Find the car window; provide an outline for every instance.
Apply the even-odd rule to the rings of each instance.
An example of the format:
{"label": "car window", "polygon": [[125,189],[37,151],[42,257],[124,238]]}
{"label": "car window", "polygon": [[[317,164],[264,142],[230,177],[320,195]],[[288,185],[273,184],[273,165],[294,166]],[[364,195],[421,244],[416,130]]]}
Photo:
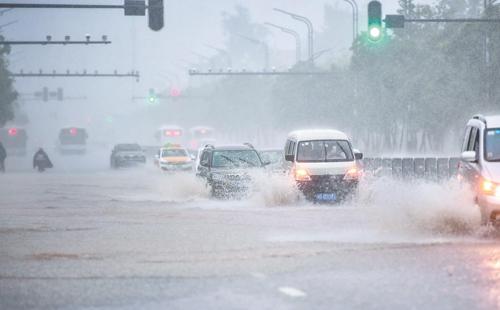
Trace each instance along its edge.
{"label": "car window", "polygon": [[208,166],[209,161],[209,157],[210,153],[208,151],[204,151],[206,152],[203,152],[201,156],[200,165],[204,166]]}
{"label": "car window", "polygon": [[297,159],[298,162],[324,162],[347,161],[352,161],[354,157],[349,143],[344,140],[316,140],[314,141],[303,141],[298,144]]}
{"label": "car window", "polygon": [[473,151],[474,149],[474,144],[477,138],[478,132],[478,128],[474,127],[472,127],[467,148],[468,151]]}
{"label": "car window", "polygon": [[471,130],[471,128],[469,125],[466,129],[462,146],[462,152],[467,151],[469,139],[470,134]]}
{"label": "car window", "polygon": [[500,128],[492,128],[494,129],[489,129],[485,131],[485,143],[484,147],[485,155],[485,159],[488,161],[500,161]]}

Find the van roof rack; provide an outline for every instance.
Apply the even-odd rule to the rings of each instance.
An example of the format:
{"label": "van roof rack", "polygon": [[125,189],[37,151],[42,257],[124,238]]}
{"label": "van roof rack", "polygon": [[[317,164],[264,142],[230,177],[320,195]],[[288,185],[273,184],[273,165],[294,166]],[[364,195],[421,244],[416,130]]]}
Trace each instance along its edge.
{"label": "van roof rack", "polygon": [[477,114],[473,116],[473,119],[476,119],[482,122],[486,125],[487,123],[485,117],[481,114]]}

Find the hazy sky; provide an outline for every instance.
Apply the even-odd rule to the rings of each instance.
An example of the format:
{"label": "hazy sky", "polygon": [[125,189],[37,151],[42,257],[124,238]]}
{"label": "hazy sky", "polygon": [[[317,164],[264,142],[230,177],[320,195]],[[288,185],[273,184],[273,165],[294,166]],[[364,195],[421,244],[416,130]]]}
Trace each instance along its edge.
{"label": "hazy sky", "polygon": [[[65,102],[63,108],[54,102],[42,108],[39,102],[25,102],[26,110],[30,113],[49,113],[50,109],[66,110],[68,114],[58,120],[69,122],[82,121],[80,117],[102,117],[110,113],[132,111],[144,103],[131,100],[133,96],[144,96],[149,88],[166,89],[172,81],[178,80],[182,86],[200,82],[187,77],[188,62],[196,62],[200,60],[193,52],[209,56],[215,52],[203,46],[209,44],[223,47],[224,38],[221,26],[221,14],[225,11],[231,12],[237,4],[248,7],[255,21],[261,23],[268,21],[294,28],[305,36],[305,26],[288,17],[274,12],[271,8],[278,7],[310,17],[316,29],[320,30],[323,26],[323,8],[326,3],[346,12],[349,17],[352,9],[344,0],[315,1],[297,0],[254,0],[250,1],[232,0],[187,0],[177,1],[165,1],[165,28],[159,32],[150,31],[147,26],[147,17],[124,17],[122,10],[75,10],[17,9],[0,16],[0,25],[16,20],[16,23],[3,29],[3,35],[9,40],[30,40],[43,39],[49,34],[56,40],[70,34],[73,39],[83,39],[87,33],[98,39],[105,33],[113,43],[105,46],[14,46],[10,58],[12,71],[37,71],[41,68],[45,71],[87,70],[105,72],[139,70],[142,76],[140,82],[129,79],[61,78],[45,79],[19,78],[16,82],[16,88],[25,97],[47,85],[51,90],[63,86],[66,96],[87,96],[89,100]],[[271,37],[271,48],[277,50],[293,50],[295,42],[277,31]],[[94,3],[119,4],[123,1],[96,1],[46,0],[51,3]],[[366,0],[358,0],[361,13],[360,30],[365,28]],[[383,1],[385,13],[395,12],[397,0]],[[350,32],[352,28],[348,26],[344,29],[338,29],[339,33]],[[280,59],[281,64],[288,61]]]}

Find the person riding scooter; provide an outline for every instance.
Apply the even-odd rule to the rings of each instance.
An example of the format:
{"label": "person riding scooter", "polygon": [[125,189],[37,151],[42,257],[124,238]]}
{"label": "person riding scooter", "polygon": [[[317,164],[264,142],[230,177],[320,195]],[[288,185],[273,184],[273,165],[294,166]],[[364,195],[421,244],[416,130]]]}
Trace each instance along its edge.
{"label": "person riding scooter", "polygon": [[7,156],[7,153],[2,143],[0,141],[0,172],[5,172],[5,160]]}
{"label": "person riding scooter", "polygon": [[48,168],[52,168],[53,166],[52,162],[50,160],[46,152],[41,148],[39,148],[39,149],[35,154],[33,158],[33,169],[37,168],[39,172],[43,172]]}

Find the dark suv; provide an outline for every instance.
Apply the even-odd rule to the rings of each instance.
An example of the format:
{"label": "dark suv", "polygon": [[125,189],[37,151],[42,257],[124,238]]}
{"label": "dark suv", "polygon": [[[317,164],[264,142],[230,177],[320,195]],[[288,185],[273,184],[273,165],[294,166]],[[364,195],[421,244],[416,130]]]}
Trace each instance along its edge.
{"label": "dark suv", "polygon": [[110,158],[110,166],[115,169],[120,167],[131,166],[139,164],[146,164],[146,158],[144,152],[141,147],[137,144],[119,144],[115,145],[111,153]]}
{"label": "dark suv", "polygon": [[258,169],[262,169],[268,164],[263,162],[258,152],[249,144],[238,146],[217,146],[207,145],[201,153],[199,163],[197,169],[197,175],[205,179],[210,187],[212,197],[217,198],[226,198],[243,195],[249,191],[252,184],[251,172]]}

